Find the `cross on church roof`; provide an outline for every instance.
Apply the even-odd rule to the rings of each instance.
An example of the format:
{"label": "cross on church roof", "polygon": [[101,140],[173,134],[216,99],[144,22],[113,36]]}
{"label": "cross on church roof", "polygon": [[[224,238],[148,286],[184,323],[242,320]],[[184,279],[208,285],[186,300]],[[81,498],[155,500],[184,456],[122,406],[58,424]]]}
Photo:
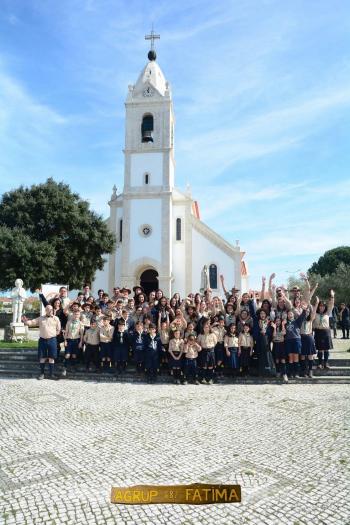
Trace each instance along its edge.
{"label": "cross on church roof", "polygon": [[149,35],[145,35],[145,40],[151,40],[151,49],[153,52],[154,48],[154,40],[159,39],[160,39],[160,35],[155,33],[152,25],[152,29],[150,34]]}

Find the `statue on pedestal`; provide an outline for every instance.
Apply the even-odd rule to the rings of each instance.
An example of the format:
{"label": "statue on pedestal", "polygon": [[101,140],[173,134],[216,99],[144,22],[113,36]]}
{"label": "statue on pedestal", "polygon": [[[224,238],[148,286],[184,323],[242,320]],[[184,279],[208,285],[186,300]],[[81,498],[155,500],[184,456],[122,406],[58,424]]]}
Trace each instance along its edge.
{"label": "statue on pedestal", "polygon": [[23,307],[26,297],[26,292],[23,286],[23,281],[20,279],[16,279],[15,284],[15,288],[13,288],[11,293],[12,301],[12,311],[13,315],[12,324],[22,324],[22,315]]}
{"label": "statue on pedestal", "polygon": [[202,294],[203,293],[210,287],[209,270],[207,265],[205,265],[202,270],[201,275],[201,286],[200,290]]}

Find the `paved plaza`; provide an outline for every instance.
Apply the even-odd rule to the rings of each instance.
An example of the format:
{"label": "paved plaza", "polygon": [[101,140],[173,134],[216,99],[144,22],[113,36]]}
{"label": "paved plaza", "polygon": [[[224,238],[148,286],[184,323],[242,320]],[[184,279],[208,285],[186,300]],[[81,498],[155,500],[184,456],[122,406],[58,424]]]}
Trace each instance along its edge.
{"label": "paved plaza", "polygon": [[[1,381],[0,502],[0,522],[6,524],[153,524],[198,524],[344,525],[350,521],[349,476],[349,385],[209,385],[189,386],[83,382],[79,381],[38,381],[34,379],[7,380]],[[147,506],[116,506],[109,503],[110,487],[142,483],[175,484],[192,482],[238,483],[242,485],[243,504],[196,506],[157,505]]]}

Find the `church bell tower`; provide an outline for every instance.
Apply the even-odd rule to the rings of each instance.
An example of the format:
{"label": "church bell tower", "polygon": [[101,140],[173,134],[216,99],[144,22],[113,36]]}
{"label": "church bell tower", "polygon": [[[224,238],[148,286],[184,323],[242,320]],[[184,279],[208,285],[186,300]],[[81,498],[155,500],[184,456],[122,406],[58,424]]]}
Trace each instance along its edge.
{"label": "church bell tower", "polygon": [[[135,85],[130,85],[125,105],[126,111],[124,184],[121,209],[115,209],[114,219],[118,239],[117,254],[115,262],[115,282],[119,282],[126,286],[131,287],[138,283],[149,289],[161,288],[167,296],[171,292],[172,269],[172,248],[171,235],[172,213],[172,193],[174,185],[174,117],[172,99],[170,88],[156,60],[156,53],[154,47],[154,40],[160,37],[152,30],[151,34],[146,36],[146,40],[151,40],[151,49],[148,54],[148,61],[141,72]],[[118,198],[114,202],[118,208]],[[111,200],[111,216],[113,203]]]}

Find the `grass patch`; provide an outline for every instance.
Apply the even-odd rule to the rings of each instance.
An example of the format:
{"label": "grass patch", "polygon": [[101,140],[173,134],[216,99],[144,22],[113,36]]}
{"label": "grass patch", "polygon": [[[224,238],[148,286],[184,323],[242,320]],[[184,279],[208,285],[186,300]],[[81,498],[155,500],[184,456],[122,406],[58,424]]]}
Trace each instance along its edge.
{"label": "grass patch", "polygon": [[38,341],[33,341],[29,340],[31,341],[17,342],[10,342],[0,341],[0,350],[3,349],[14,349],[33,348],[37,348],[38,343],[36,342]]}

